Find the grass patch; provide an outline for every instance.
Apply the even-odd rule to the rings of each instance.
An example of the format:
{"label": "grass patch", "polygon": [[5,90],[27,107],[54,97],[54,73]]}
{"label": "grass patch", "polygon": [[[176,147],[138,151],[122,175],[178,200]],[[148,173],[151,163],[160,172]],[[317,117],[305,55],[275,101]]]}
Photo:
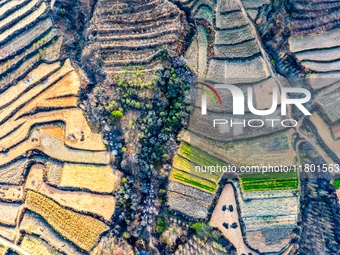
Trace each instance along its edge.
{"label": "grass patch", "polygon": [[173,168],[170,175],[170,179],[175,180],[184,184],[206,191],[213,193],[216,192],[217,188],[217,184],[207,180],[199,178],[199,177],[191,175],[189,173],[178,170]]}

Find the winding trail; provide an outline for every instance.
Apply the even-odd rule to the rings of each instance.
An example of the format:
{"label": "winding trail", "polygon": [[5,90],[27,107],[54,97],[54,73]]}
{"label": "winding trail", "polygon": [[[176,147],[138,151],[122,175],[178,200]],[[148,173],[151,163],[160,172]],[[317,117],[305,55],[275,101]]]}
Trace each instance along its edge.
{"label": "winding trail", "polygon": [[[264,60],[266,64],[267,68],[270,73],[271,76],[274,77],[276,76],[272,68],[269,58],[264,49],[262,45],[262,43],[259,37],[256,29],[253,23],[248,16],[246,11],[241,1],[242,0],[235,0],[238,4],[240,7],[242,13],[245,17],[251,29],[255,39],[258,45]],[[280,85],[281,87],[281,84]]]}

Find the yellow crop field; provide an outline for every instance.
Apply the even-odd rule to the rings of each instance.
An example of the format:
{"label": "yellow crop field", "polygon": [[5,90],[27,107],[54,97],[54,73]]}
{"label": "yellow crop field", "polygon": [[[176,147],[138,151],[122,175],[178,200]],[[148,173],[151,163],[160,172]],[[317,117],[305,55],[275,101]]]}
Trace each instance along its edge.
{"label": "yellow crop field", "polygon": [[98,192],[113,192],[117,184],[118,176],[114,175],[110,166],[91,165],[79,164],[65,163],[62,170],[60,182],[58,186],[64,187],[68,187],[83,188]]}
{"label": "yellow crop field", "polygon": [[40,194],[30,190],[28,190],[26,194],[26,199],[25,204],[26,208],[40,215],[60,234],[74,243],[81,248],[88,251],[94,247],[99,237],[104,231],[108,230],[108,226],[102,222],[89,216],[83,215],[64,208],[52,200]]}
{"label": "yellow crop field", "polygon": [[190,166],[191,168],[190,161],[188,161],[188,160],[181,157],[177,155],[175,155],[173,161],[173,167],[187,172],[190,172]]}

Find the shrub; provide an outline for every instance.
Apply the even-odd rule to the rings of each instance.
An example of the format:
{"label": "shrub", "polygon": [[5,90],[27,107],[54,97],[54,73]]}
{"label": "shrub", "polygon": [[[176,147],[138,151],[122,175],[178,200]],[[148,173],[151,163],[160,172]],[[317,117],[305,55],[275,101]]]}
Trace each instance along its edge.
{"label": "shrub", "polygon": [[125,231],[122,236],[124,237],[122,238],[129,239],[131,237],[130,233],[126,231]]}
{"label": "shrub", "polygon": [[336,179],[333,184],[336,189],[340,188],[340,179]]}
{"label": "shrub", "polygon": [[123,115],[123,113],[119,110],[113,110],[111,113],[112,116],[117,119],[121,118]]}
{"label": "shrub", "polygon": [[167,225],[163,218],[159,217],[157,220],[156,232],[159,233],[159,234],[164,232],[167,226]]}
{"label": "shrub", "polygon": [[211,229],[206,223],[202,222],[196,222],[198,223],[194,223],[191,227],[196,233],[199,236],[209,238],[207,237],[211,237]]}

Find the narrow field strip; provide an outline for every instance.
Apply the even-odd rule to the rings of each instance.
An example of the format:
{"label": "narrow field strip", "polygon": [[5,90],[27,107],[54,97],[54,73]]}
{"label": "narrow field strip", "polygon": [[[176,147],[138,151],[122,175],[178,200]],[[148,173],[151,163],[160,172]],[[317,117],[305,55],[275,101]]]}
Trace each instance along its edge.
{"label": "narrow field strip", "polygon": [[0,34],[0,42],[4,41],[7,38],[12,34],[17,31],[25,27],[31,23],[32,23],[40,16],[45,12],[46,8],[46,4],[43,2],[39,7],[38,9],[28,16],[26,17],[8,30],[7,29],[4,33]]}
{"label": "narrow field strip", "polygon": [[186,172],[181,171],[176,169],[172,169],[170,175],[170,179],[181,182],[181,183],[198,188],[212,193],[216,192],[218,186],[217,184],[207,180],[191,175]]}

